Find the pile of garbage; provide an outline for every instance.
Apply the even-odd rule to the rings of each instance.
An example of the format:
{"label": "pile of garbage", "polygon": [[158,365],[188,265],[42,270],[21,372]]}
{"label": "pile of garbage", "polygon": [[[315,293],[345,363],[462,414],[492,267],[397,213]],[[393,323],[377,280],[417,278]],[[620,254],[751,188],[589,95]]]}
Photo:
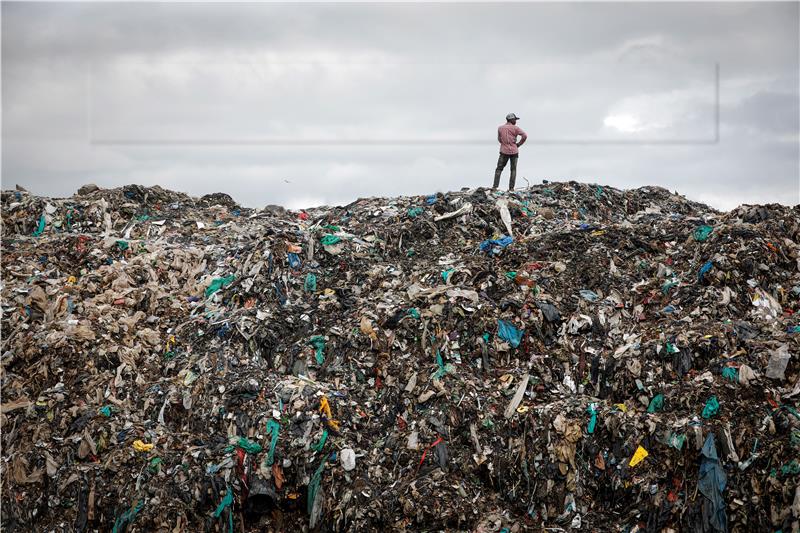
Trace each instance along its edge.
{"label": "pile of garbage", "polygon": [[2,191],[2,527],[4,531],[313,531],[438,530],[494,532],[546,531],[799,531],[800,516],[800,206],[761,205],[720,212],[655,186],[624,191],[598,185],[549,182],[511,193],[480,188],[415,197],[361,199],[349,205],[290,211],[277,206],[245,209],[224,193],[197,198],[156,187],[82,188],[71,198],[43,198],[18,190]]}

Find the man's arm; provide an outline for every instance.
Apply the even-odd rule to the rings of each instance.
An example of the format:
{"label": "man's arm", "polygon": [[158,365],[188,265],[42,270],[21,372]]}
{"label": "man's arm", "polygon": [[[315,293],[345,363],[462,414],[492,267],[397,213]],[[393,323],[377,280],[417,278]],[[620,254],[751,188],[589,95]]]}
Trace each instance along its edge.
{"label": "man's arm", "polygon": [[521,128],[517,127],[517,132],[515,133],[521,137],[520,141],[516,143],[517,147],[519,147],[523,145],[527,139],[527,135]]}
{"label": "man's arm", "polygon": [[501,139],[500,128],[498,128],[497,133],[497,138],[498,142],[502,143]]}

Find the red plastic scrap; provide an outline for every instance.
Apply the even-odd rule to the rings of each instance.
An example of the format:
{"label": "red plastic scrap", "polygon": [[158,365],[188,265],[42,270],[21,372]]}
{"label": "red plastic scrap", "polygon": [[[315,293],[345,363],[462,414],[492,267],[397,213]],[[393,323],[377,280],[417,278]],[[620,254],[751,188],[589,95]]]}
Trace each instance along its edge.
{"label": "red plastic scrap", "polygon": [[769,395],[767,398],[768,403],[775,409],[777,409],[779,406],[778,402],[777,402]]}
{"label": "red plastic scrap", "polygon": [[247,452],[243,449],[237,447],[236,451],[237,469],[238,476],[242,484],[241,494],[242,502],[246,501],[249,495],[248,473],[244,463],[247,459]]}
{"label": "red plastic scrap", "polygon": [[440,437],[424,450],[416,471],[418,474],[418,472],[424,461],[428,453],[428,451],[443,441],[442,437]]}
{"label": "red plastic scrap", "polygon": [[85,252],[86,248],[85,243],[89,241],[89,237],[84,236],[80,235],[77,240],[76,247],[76,251],[81,254]]}

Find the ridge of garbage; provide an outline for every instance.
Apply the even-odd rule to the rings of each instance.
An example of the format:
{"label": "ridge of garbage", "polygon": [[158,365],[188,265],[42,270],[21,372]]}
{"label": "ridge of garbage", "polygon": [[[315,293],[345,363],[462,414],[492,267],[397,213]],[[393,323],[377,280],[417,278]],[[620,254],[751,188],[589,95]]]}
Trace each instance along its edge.
{"label": "ridge of garbage", "polygon": [[224,192],[196,198],[156,186],[83,187],[70,198],[45,198],[19,189],[2,191],[2,518],[3,531],[482,531],[799,531],[800,520],[800,206],[745,205],[724,213],[656,186],[628,190],[571,181],[537,185],[511,193],[481,188],[409,197],[360,199],[344,206],[326,206],[294,211],[277,206],[245,208]]}

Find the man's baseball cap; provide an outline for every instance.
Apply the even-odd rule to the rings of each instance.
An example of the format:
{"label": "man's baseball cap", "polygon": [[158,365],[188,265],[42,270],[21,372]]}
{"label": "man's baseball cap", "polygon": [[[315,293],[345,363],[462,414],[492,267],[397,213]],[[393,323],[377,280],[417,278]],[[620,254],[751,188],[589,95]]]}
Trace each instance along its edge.
{"label": "man's baseball cap", "polygon": [[514,113],[508,113],[510,114],[506,115],[506,119],[507,121],[514,120],[520,120],[519,116],[518,118]]}

